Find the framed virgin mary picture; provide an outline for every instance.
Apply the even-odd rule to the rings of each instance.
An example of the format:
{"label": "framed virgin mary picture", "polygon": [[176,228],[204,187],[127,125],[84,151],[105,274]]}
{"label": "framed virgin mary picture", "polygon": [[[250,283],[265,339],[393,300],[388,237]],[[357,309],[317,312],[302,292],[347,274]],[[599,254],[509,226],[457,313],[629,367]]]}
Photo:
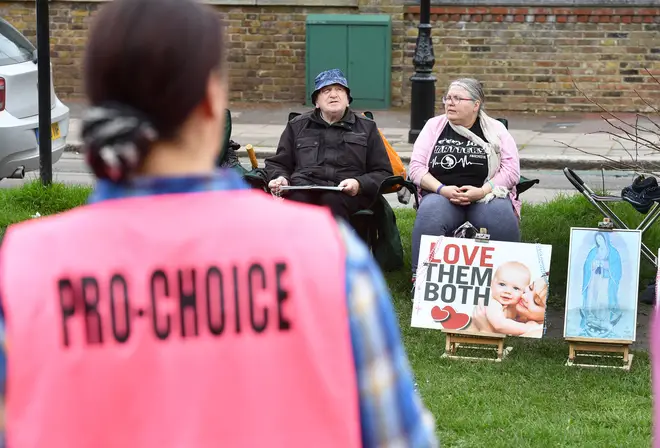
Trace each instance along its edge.
{"label": "framed virgin mary picture", "polygon": [[638,230],[621,229],[605,230],[586,228],[571,228],[569,247],[564,333],[564,338],[579,338],[603,341],[635,341],[636,335],[637,311],[642,232]]}

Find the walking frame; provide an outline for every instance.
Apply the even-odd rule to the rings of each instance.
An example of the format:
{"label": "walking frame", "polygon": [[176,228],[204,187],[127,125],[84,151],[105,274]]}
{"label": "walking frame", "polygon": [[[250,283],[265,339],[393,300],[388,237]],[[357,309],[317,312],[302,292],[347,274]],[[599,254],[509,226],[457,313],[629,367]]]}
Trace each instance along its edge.
{"label": "walking frame", "polygon": [[[609,218],[616,228],[627,230],[631,230],[612,210],[606,203],[621,202],[625,202],[621,196],[601,196],[596,194],[574,171],[567,167],[562,170],[566,177],[573,186],[595,207],[606,217]],[[660,205],[655,201],[649,211],[640,224],[634,230],[641,230],[642,234],[651,227],[660,216]],[[656,255],[642,241],[641,246],[641,253],[657,268],[658,264]]]}

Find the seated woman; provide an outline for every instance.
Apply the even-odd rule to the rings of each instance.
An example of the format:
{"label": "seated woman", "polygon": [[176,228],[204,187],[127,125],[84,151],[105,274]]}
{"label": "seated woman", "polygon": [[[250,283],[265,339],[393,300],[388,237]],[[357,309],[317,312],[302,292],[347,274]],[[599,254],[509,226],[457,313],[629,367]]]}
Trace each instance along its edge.
{"label": "seated woman", "polygon": [[468,221],[477,228],[485,227],[493,240],[519,242],[520,203],[516,198],[515,188],[520,178],[520,166],[517,146],[513,138],[504,125],[484,113],[484,93],[480,82],[474,79],[466,78],[453,81],[443,99],[447,113],[427,120],[414,145],[409,168],[409,178],[419,187],[420,203],[413,230],[412,258],[413,284],[417,270],[421,235],[450,236],[457,227]]}

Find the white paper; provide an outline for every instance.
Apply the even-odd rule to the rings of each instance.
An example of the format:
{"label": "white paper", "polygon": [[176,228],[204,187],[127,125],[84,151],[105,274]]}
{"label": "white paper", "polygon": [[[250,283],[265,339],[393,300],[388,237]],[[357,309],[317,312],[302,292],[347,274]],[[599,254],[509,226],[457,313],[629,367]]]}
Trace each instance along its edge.
{"label": "white paper", "polygon": [[312,186],[284,186],[280,187],[281,191],[304,190],[317,190],[338,191],[342,191],[344,187],[326,186],[316,186],[310,185]]}

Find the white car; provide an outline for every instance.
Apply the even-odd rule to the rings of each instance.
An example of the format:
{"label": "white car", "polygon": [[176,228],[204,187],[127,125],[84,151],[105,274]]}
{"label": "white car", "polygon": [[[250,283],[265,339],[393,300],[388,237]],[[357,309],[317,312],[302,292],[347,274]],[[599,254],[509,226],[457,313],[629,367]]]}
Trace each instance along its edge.
{"label": "white car", "polygon": [[[26,172],[39,170],[39,142],[38,69],[35,48],[28,39],[4,19],[0,18],[0,178],[22,178]],[[52,163],[55,164],[60,158],[64,150],[69,129],[69,108],[62,103],[55,94],[52,79],[52,66],[51,68],[51,119]]]}

